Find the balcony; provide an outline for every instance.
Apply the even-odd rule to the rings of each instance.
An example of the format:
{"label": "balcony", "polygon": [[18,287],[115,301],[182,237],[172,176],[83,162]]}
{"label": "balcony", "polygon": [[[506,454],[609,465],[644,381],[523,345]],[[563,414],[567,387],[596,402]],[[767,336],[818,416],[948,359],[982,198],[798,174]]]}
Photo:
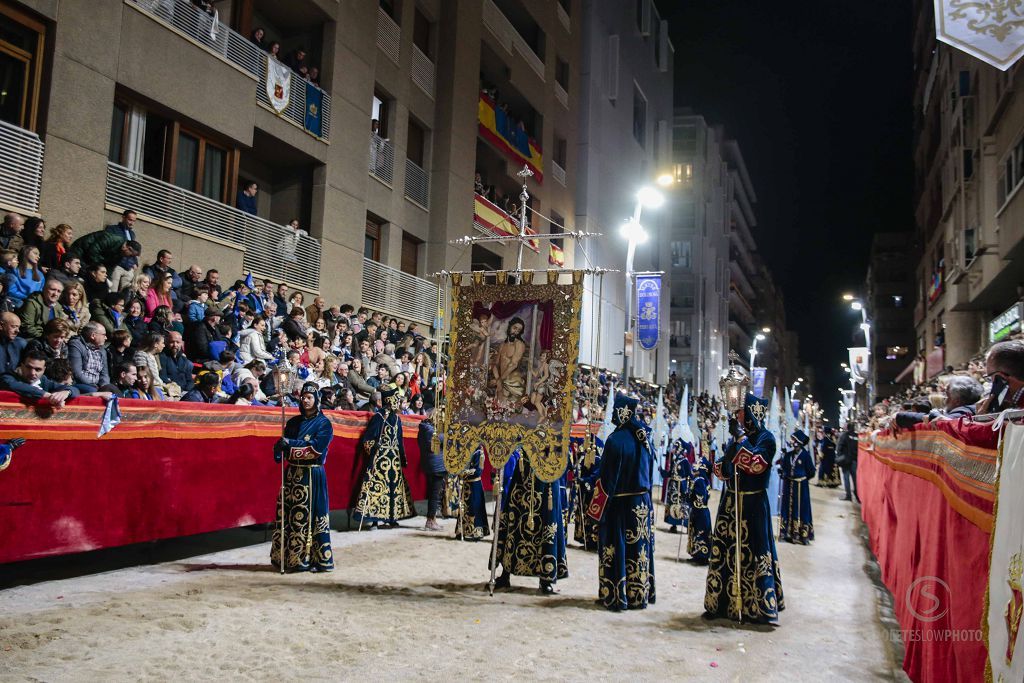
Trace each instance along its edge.
{"label": "balcony", "polygon": [[545,81],[544,66],[543,61],[529,45],[512,23],[492,0],[483,0],[483,23],[491,31],[508,54],[519,53],[530,67],[537,74],[541,81]]}
{"label": "balcony", "polygon": [[[519,222],[490,201],[478,194],[474,194],[474,229],[488,235],[500,237],[515,237],[519,235]],[[535,252],[539,254],[539,242],[531,239],[526,245]],[[536,234],[535,230],[527,226],[527,234]]]}
{"label": "balcony", "polygon": [[554,161],[552,161],[552,166],[551,175],[556,181],[564,187],[566,186],[566,171],[561,165]]}
{"label": "balcony", "polygon": [[142,219],[166,224],[171,227],[241,248],[243,252],[243,266],[255,276],[272,279],[306,291],[319,292],[321,244],[311,237],[301,236],[295,244],[292,230],[165,182],[108,162],[105,202],[110,209],[119,212],[130,208],[136,210]]}
{"label": "balcony", "polygon": [[401,28],[387,12],[382,8],[378,6],[377,38],[376,42],[378,47],[394,64],[398,65],[400,60]]}
{"label": "balcony", "polygon": [[[212,53],[220,59],[232,65],[256,80],[256,99],[259,104],[277,114],[271,107],[266,91],[266,70],[267,54],[248,39],[229,28],[226,24],[198,9],[190,2],[183,0],[163,0],[157,3],[150,0],[124,0],[130,5],[164,25],[190,42]],[[290,95],[288,107],[279,115],[290,123],[324,141],[329,141],[331,102],[330,94],[309,84],[297,74],[292,71],[290,82]],[[321,126],[319,131],[312,131],[307,125],[307,109],[310,104],[317,104],[314,93],[307,94],[307,88],[319,91],[322,101],[319,105]]]}
{"label": "balcony", "polygon": [[435,64],[418,47],[414,45],[411,72],[413,82],[426,94],[432,99],[434,98],[435,78]]}
{"label": "balcony", "polygon": [[393,187],[394,173],[394,162],[395,152],[393,144],[388,140],[376,135],[370,135],[369,160],[368,168],[369,174],[389,187]]}
{"label": "balcony", "polygon": [[405,192],[405,197],[413,202],[425,210],[429,210],[429,173],[422,168],[410,159],[406,159]]}
{"label": "balcony", "polygon": [[0,120],[0,158],[3,162],[0,166],[0,207],[30,214],[38,214],[43,160],[44,144],[36,134]]}
{"label": "balcony", "polygon": [[533,173],[533,180],[543,185],[543,158],[540,146],[521,128],[514,127],[511,119],[489,96],[480,92],[478,104],[478,134],[506,158],[517,164],[525,164]]}
{"label": "balcony", "polygon": [[389,315],[425,324],[433,328],[438,311],[438,285],[430,281],[390,267],[373,260],[363,258],[362,305]]}

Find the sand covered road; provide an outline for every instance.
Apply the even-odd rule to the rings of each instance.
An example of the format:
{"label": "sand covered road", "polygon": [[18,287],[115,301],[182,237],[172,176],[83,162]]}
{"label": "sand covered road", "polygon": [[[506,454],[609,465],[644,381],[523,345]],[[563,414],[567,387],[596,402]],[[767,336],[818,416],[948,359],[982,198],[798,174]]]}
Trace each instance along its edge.
{"label": "sand covered road", "polygon": [[597,568],[594,555],[572,547],[569,552],[570,579],[559,583],[560,595],[540,596],[534,579],[513,578],[513,590],[489,597],[485,590],[488,544],[459,542],[412,528],[413,519],[402,530],[333,534],[338,569],[327,575],[278,575],[267,563],[267,543],[178,561],[20,587],[0,592],[0,678],[4,680],[385,680],[506,679],[539,680],[631,679],[770,680],[892,680],[899,665],[890,661],[876,612],[875,590],[863,571],[866,554],[856,536],[858,525],[853,508],[837,501],[835,492],[813,488],[817,541],[812,547],[780,546],[786,604],[779,627],[737,627],[725,621],[706,622],[701,619],[705,569],[674,561],[678,537],[661,531],[657,536],[657,604],[642,612],[611,614],[595,606]]}

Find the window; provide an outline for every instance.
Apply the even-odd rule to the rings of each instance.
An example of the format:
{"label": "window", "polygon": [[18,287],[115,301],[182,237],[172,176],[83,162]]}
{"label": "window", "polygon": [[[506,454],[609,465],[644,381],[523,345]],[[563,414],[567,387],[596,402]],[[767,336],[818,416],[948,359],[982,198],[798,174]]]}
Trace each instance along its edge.
{"label": "window", "polygon": [[0,119],[19,127],[34,131],[37,125],[38,109],[44,52],[45,25],[27,14],[6,5],[0,5],[0,84],[2,88],[0,95]]}
{"label": "window", "polygon": [[364,258],[376,261],[380,261],[381,224],[374,220],[368,217],[366,220],[364,243]]}
{"label": "window", "polygon": [[471,270],[497,271],[502,269],[502,258],[497,254],[481,246],[474,244],[471,251]]}
{"label": "window", "polygon": [[418,275],[418,259],[419,247],[422,241],[406,232],[403,231],[402,239],[401,268],[402,272],[412,275]]}
{"label": "window", "polygon": [[695,230],[696,224],[696,206],[694,201],[679,201],[677,211],[675,217],[675,223],[680,229],[686,232],[691,232]]}
{"label": "window", "polygon": [[376,90],[374,93],[371,111],[371,121],[377,121],[378,126],[375,133],[382,138],[388,138],[389,127],[390,101],[388,97]]}
{"label": "window", "polygon": [[636,140],[642,147],[646,147],[646,129],[647,103],[646,99],[638,86],[634,82],[633,119],[633,135]]}
{"label": "window", "polygon": [[[552,211],[549,229],[550,234],[557,234],[565,232],[565,220],[563,216],[557,212]],[[564,240],[561,238],[552,238],[550,241],[551,244],[559,248],[564,248]]]}
{"label": "window", "polygon": [[568,62],[560,58],[556,58],[555,75],[555,80],[567,94],[569,90],[570,67]]}
{"label": "window", "polygon": [[431,22],[422,12],[418,6],[414,11],[413,36],[413,44],[425,55],[429,58],[432,58],[431,43]]}
{"label": "window", "polygon": [[1000,174],[997,186],[997,206],[1001,208],[1024,180],[1024,139],[1021,139],[1006,157],[1000,167]]}
{"label": "window", "polygon": [[396,0],[379,0],[379,5],[397,24],[400,19],[400,12]]}
{"label": "window", "polygon": [[111,161],[118,164],[124,164],[124,154],[125,140],[127,128],[126,121],[128,114],[128,107],[115,102],[113,110],[109,143],[108,158]]}
{"label": "window", "polygon": [[564,170],[567,164],[567,143],[565,139],[556,136],[555,140],[553,161]]}
{"label": "window", "polygon": [[683,240],[679,241],[672,241],[671,245],[672,267],[686,268],[688,269],[692,267],[692,242],[689,240]]}
{"label": "window", "polygon": [[410,118],[408,124],[407,151],[407,158],[412,161],[420,167],[424,168],[426,132],[422,126]]}
{"label": "window", "polygon": [[197,168],[200,144],[198,138],[182,133],[178,137],[176,164],[174,183],[180,187],[191,190],[196,185]]}

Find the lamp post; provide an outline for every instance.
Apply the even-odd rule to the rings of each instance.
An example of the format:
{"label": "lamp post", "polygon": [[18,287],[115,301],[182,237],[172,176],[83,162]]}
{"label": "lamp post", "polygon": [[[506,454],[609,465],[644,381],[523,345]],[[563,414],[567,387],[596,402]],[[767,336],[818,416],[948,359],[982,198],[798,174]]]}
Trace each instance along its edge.
{"label": "lamp post", "polygon": [[626,307],[623,361],[623,379],[628,389],[630,373],[630,355],[626,353],[625,343],[632,329],[633,305],[633,263],[636,245],[645,242],[648,238],[648,234],[639,222],[644,207],[655,209],[661,206],[664,202],[664,196],[656,189],[649,187],[644,187],[637,193],[633,216],[621,227],[620,234],[628,241],[625,274],[626,296]]}
{"label": "lamp post", "polygon": [[796,379],[791,385],[790,389],[790,393],[791,399],[795,395],[795,391],[797,386],[801,384],[804,381],[802,377]]}
{"label": "lamp post", "polygon": [[750,370],[752,374],[754,366],[757,353],[757,345],[758,341],[763,341],[766,337],[764,333],[758,333],[754,338],[751,346],[749,350],[750,362]]}

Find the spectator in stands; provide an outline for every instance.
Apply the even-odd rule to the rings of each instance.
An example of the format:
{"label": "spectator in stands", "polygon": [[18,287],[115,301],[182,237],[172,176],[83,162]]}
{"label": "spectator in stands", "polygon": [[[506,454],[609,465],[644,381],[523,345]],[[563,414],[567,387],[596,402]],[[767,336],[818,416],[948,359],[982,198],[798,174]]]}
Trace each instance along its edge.
{"label": "spectator in stands", "polygon": [[69,334],[74,335],[78,334],[80,329],[92,318],[86,298],[85,289],[81,282],[77,280],[72,280],[64,284],[64,289],[60,300],[67,317],[69,329]]}
{"label": "spectator in stands", "polygon": [[122,218],[119,223],[106,226],[105,231],[116,235],[120,238],[122,242],[138,241],[134,226],[137,219],[137,214],[134,210],[128,209],[122,213]]}
{"label": "spectator in stands", "polygon": [[37,400],[41,399],[54,409],[63,408],[67,400],[79,396],[79,391],[72,386],[57,383],[45,376],[46,362],[45,355],[40,352],[27,350],[22,355],[18,366],[13,371],[0,376],[0,388],[15,392],[23,398]]}
{"label": "spectator in stands", "polygon": [[[71,282],[77,282],[85,286],[86,282],[80,275],[81,267],[81,261],[79,257],[68,257],[65,255],[60,266],[49,270],[48,276],[59,280],[67,286]],[[104,290],[107,291],[106,277],[104,272],[102,283]],[[88,302],[92,298],[87,296],[84,298]]]}
{"label": "spectator in stands", "polygon": [[172,278],[172,289],[179,290],[182,285],[182,279],[175,271],[172,266],[173,258],[173,254],[168,250],[162,249],[158,251],[156,261],[151,265],[145,267],[142,271],[150,276],[153,282],[159,282],[159,275],[170,274]]}
{"label": "spectator in stands", "polygon": [[181,394],[189,391],[194,388],[193,373],[193,365],[191,361],[184,353],[184,346],[182,335],[177,332],[169,332],[166,337],[165,348],[160,357],[160,377],[165,386],[171,383],[175,384],[180,390]]}
{"label": "spectator in stands", "polygon": [[258,301],[264,312],[266,312],[267,308],[274,303],[274,296],[275,288],[274,283],[268,279],[263,281],[261,288],[258,292],[254,292],[254,296]]}
{"label": "spectator in stands", "polygon": [[155,401],[165,401],[167,399],[160,387],[153,384],[154,378],[149,367],[145,365],[137,366],[137,378],[130,397],[137,399]]}
{"label": "spectator in stands", "polygon": [[249,181],[238,192],[236,204],[237,208],[244,212],[253,215],[257,215],[257,202],[256,198],[258,190],[257,183]]}
{"label": "spectator in stands", "polygon": [[994,344],[989,350],[986,356],[986,372],[985,379],[991,382],[990,394],[980,403],[978,413],[994,413],[1010,408],[1024,408],[1024,340],[1011,340]]}
{"label": "spectator in stands", "polygon": [[224,402],[225,404],[244,405],[253,405],[255,398],[255,390],[251,384],[246,384],[238,387]]}
{"label": "spectator in stands", "polygon": [[158,306],[153,313],[153,317],[147,325],[147,330],[153,332],[157,332],[164,336],[167,332],[174,331],[184,332],[184,327],[181,322],[173,319],[171,309],[166,306]]}
{"label": "spectator in stands", "polygon": [[289,263],[297,263],[298,259],[297,254],[297,249],[303,236],[308,236],[308,233],[300,227],[300,223],[297,218],[293,218],[286,227],[289,231],[283,236],[279,246],[281,252],[282,258]]}
{"label": "spectator in stands", "polygon": [[300,338],[305,339],[306,333],[305,310],[297,306],[292,308],[288,318],[282,323],[281,328],[287,335],[290,342]]}
{"label": "spectator in stands", "polygon": [[215,403],[217,394],[219,388],[220,380],[216,372],[210,371],[201,371],[198,376],[194,388],[181,396],[181,402]]}
{"label": "spectator in stands", "polygon": [[320,72],[318,66],[311,66],[308,71],[307,80],[312,84],[320,88]]}
{"label": "spectator in stands", "polygon": [[44,375],[58,384],[65,385],[73,385],[73,375],[69,361],[65,358],[59,358],[48,361]]}
{"label": "spectator in stands", "polygon": [[162,390],[163,382],[160,378],[160,366],[159,357],[165,346],[165,335],[157,332],[148,332],[141,338],[132,360],[135,365],[147,367],[153,379],[151,381]]}
{"label": "spectator in stands", "polygon": [[945,412],[945,417],[953,419],[964,417],[973,417],[975,413],[975,406],[981,400],[983,388],[979,381],[968,375],[955,375],[947,381],[945,389],[946,393]]}
{"label": "spectator in stands", "polygon": [[282,313],[286,311],[290,311],[291,307],[289,306],[287,297],[288,291],[287,285],[281,282],[277,287],[274,297],[274,301],[277,306],[278,311]]}
{"label": "spectator in stands", "polygon": [[8,249],[18,252],[24,245],[24,241],[21,235],[24,228],[24,219],[20,214],[14,213],[7,213],[4,217],[3,223],[0,227],[0,246],[4,249]]}
{"label": "spectator in stands", "polygon": [[249,385],[253,387],[255,400],[264,403],[268,400],[260,385],[262,379],[267,375],[267,364],[260,360],[254,360],[236,369],[233,374],[233,381],[237,388],[245,385]]}
{"label": "spectator in stands", "polygon": [[360,402],[364,401],[374,392],[374,388],[365,380],[362,361],[358,358],[354,358],[349,362],[350,371],[348,376],[350,387],[354,390],[356,401]]}
{"label": "spectator in stands", "polygon": [[274,58],[280,60],[280,43],[276,41],[271,41],[266,49],[269,54]]}
{"label": "spectator in stands", "polygon": [[134,361],[134,351],[131,347],[132,338],[129,332],[124,329],[118,329],[108,336],[109,344],[107,348],[107,360],[108,370],[112,375],[115,368],[123,363]]}
{"label": "spectator in stands", "polygon": [[137,368],[133,363],[127,362],[116,367],[114,371],[113,382],[117,396],[125,398],[132,398],[135,390],[135,385],[138,377]]}
{"label": "spectator in stands", "polygon": [[65,319],[53,319],[44,324],[42,337],[28,341],[27,348],[42,352],[46,356],[48,364],[56,359],[66,359],[68,355],[68,347],[69,327]]}
{"label": "spectator in stands", "polygon": [[219,283],[219,271],[215,269],[209,269],[206,274],[204,281],[209,291],[210,300],[218,301],[221,297],[222,291],[222,287]]}
{"label": "spectator in stands", "polygon": [[0,375],[13,372],[17,368],[21,355],[27,344],[27,340],[19,336],[21,320],[14,312],[2,312],[0,316]]}
{"label": "spectator in stands", "polygon": [[[108,271],[105,265],[101,264],[94,264],[87,269],[87,276],[85,280],[86,293],[89,301],[100,300],[104,299],[111,291],[108,279]],[[81,263],[80,257],[76,255],[68,255],[65,261],[77,261]]]}
{"label": "spectator in stands", "polygon": [[299,72],[301,67],[306,66],[306,52],[304,47],[298,47],[283,60],[283,63],[297,73]]}
{"label": "spectator in stands", "polygon": [[267,352],[265,337],[267,326],[266,318],[261,316],[255,319],[251,328],[243,330],[239,333],[239,345],[238,360],[245,365],[255,359],[266,361],[273,360],[273,355]]}
{"label": "spectator in stands", "polygon": [[189,324],[197,324],[202,322],[208,309],[208,302],[210,297],[209,288],[205,283],[201,283],[194,287],[194,296],[189,302],[186,311],[186,322]]}
{"label": "spectator in stands", "polygon": [[[314,325],[317,321],[322,319],[325,308],[325,302],[323,296],[316,296],[311,304],[305,309],[307,321],[309,325]],[[323,330],[326,331],[326,323]]]}
{"label": "spectator in stands", "polygon": [[144,317],[144,313],[143,304],[137,299],[133,299],[126,305],[126,314],[124,318],[124,324],[126,329],[132,334],[133,344],[138,344],[142,336],[149,331],[148,325]]}
{"label": "spectator in stands", "polygon": [[27,298],[19,313],[22,323],[21,335],[28,339],[32,339],[42,336],[43,327],[49,320],[66,318],[66,314],[59,302],[60,297],[63,291],[63,285],[57,279],[47,279],[41,291],[37,291]]}
{"label": "spectator in stands", "polygon": [[54,270],[60,268],[64,262],[64,258],[71,244],[73,237],[73,228],[66,223],[62,223],[51,229],[50,234],[41,247],[41,266],[49,270]]}
{"label": "spectator in stands", "polygon": [[257,27],[251,32],[250,37],[251,42],[262,50],[266,49],[265,48],[264,44],[265,30],[261,27]]}
{"label": "spectator in stands", "polygon": [[125,298],[126,306],[130,306],[133,301],[138,301],[143,306],[143,316],[145,316],[145,309],[148,293],[152,285],[152,280],[146,273],[138,273],[134,277],[130,284],[126,287],[116,291],[121,291]]}
{"label": "spectator in stands", "polygon": [[153,313],[159,306],[166,306],[170,311],[173,307],[173,274],[165,271],[157,274],[158,279],[152,281],[151,285],[146,293],[146,321],[148,322],[152,319]]}
{"label": "spectator in stands", "polygon": [[[106,266],[113,280],[115,266],[127,272],[133,272],[133,267],[124,268],[134,260],[137,265],[137,258],[141,252],[141,245],[135,240],[124,240],[118,233],[105,231],[97,231],[78,238],[71,245],[67,253],[77,256],[87,265],[102,264]],[[115,282],[115,289],[119,288]]]}
{"label": "spectator in stands", "polygon": [[336,409],[341,410],[348,410],[352,411],[356,410],[353,390],[349,389],[337,393],[340,397],[336,403]]}
{"label": "spectator in stands", "polygon": [[179,289],[179,301],[188,302],[194,298],[194,288],[199,284],[203,282],[203,272],[201,267],[197,265],[191,265],[188,270],[181,275],[181,285]]}
{"label": "spectator in stands", "polygon": [[98,388],[110,383],[110,378],[107,353],[104,347],[107,337],[104,327],[99,323],[92,321],[84,326],[80,335],[73,338],[68,347],[68,358],[71,365],[75,385],[82,391],[86,393],[96,392]]}
{"label": "spectator in stands", "polygon": [[7,274],[7,296],[19,307],[30,295],[41,290],[43,286],[44,278],[39,266],[40,251],[38,247],[31,245],[25,245],[19,252],[17,269]]}
{"label": "spectator in stands", "polygon": [[45,222],[42,218],[36,217],[30,217],[25,221],[25,225],[22,234],[24,244],[34,246],[41,251],[46,239],[46,227]]}
{"label": "spectator in stands", "polygon": [[289,306],[287,310],[291,310],[291,308],[295,307],[304,308],[304,295],[298,291],[294,291],[289,298]]}
{"label": "spectator in stands", "polygon": [[418,395],[412,397],[409,403],[409,407],[404,412],[404,414],[421,415],[425,415],[426,413],[423,396],[418,394]]}
{"label": "spectator in stands", "polygon": [[192,326],[187,332],[188,336],[187,352],[191,359],[200,363],[215,359],[210,347],[211,342],[226,342],[225,338],[218,329],[221,319],[221,313],[215,309],[208,309],[205,314],[203,322]]}
{"label": "spectator in stands", "polygon": [[116,330],[127,330],[124,312],[124,296],[117,292],[107,292],[102,299],[95,299],[90,306],[90,311],[92,320],[102,325],[110,338]]}

